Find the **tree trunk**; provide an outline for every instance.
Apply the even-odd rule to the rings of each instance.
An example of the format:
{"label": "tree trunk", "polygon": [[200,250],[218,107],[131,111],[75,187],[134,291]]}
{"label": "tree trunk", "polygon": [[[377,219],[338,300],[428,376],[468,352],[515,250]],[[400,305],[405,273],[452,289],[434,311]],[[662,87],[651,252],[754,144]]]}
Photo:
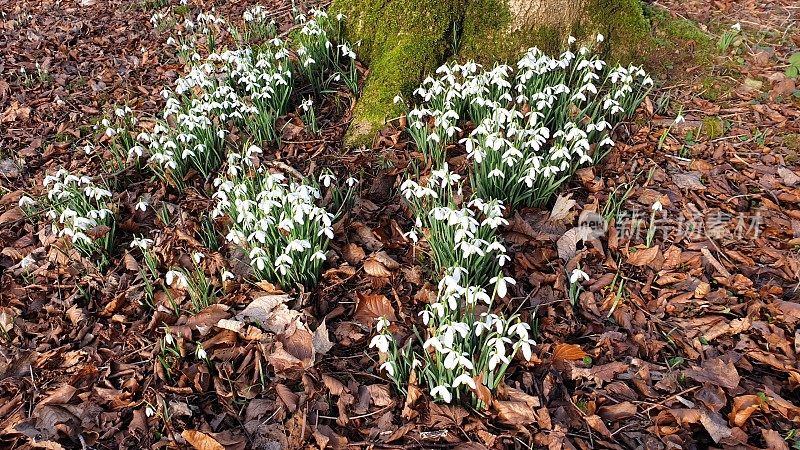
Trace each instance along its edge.
{"label": "tree trunk", "polygon": [[606,37],[603,50],[611,60],[628,60],[646,48],[649,26],[643,14],[640,0],[334,0],[332,11],[346,14],[346,34],[349,42],[361,42],[356,54],[369,66],[369,74],[346,138],[347,146],[371,145],[375,132],[389,120],[399,115],[398,107],[392,101],[397,94],[407,98],[425,76],[434,72],[440,64],[451,58],[462,61],[470,59],[486,64],[517,60],[528,47],[536,46],[545,51],[556,54],[563,50],[569,35],[587,43],[600,33]]}

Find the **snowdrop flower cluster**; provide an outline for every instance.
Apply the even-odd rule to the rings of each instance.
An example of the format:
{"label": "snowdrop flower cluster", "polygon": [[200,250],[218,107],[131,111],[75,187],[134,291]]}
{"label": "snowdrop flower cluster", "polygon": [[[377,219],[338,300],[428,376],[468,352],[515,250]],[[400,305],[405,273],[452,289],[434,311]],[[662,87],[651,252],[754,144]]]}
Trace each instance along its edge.
{"label": "snowdrop flower cluster", "polygon": [[216,202],[212,215],[216,217],[224,215],[230,218],[231,223],[226,239],[243,250],[247,255],[256,278],[279,284],[284,289],[291,289],[298,283],[307,286],[315,284],[319,277],[329,241],[333,236],[332,224],[335,216],[316,204],[322,199],[321,191],[314,185],[288,181],[283,174],[270,172],[263,167],[256,167],[253,161],[261,149],[253,145],[243,154],[229,153],[227,173],[214,181],[217,191],[213,196]]}
{"label": "snowdrop flower cluster", "polygon": [[263,39],[271,36],[275,36],[277,32],[276,23],[270,17],[267,8],[261,5],[254,5],[245,10],[242,17],[245,23],[244,32],[242,42],[246,42],[250,40],[251,34],[259,39]]}
{"label": "snowdrop flower cluster", "polygon": [[[132,153],[131,149],[137,146],[134,131],[138,121],[132,109],[127,104],[114,109],[113,115],[109,118],[104,118],[96,127],[106,138],[116,166],[114,170],[124,167],[129,160]],[[90,143],[84,147],[85,154],[91,154],[93,150],[92,144]]]}
{"label": "snowdrop flower cluster", "polygon": [[215,15],[214,16],[213,11],[208,13],[199,13],[196,18],[194,25],[199,31],[205,35],[206,39],[206,44],[209,51],[214,52],[216,48],[216,33],[221,26],[225,24],[225,20]]}
{"label": "snowdrop flower cluster", "polygon": [[504,265],[510,259],[498,237],[498,226],[509,224],[503,216],[504,207],[502,202],[497,200],[485,201],[475,198],[462,207],[457,206],[453,199],[455,193],[461,191],[461,176],[451,171],[445,162],[442,169],[432,170],[425,187],[410,179],[403,182],[400,188],[402,195],[417,218],[415,228],[406,234],[407,238],[415,242],[424,236],[430,248],[430,257],[436,274],[442,274],[451,267],[462,267],[469,273],[471,285],[486,285],[491,277],[501,272]]}
{"label": "snowdrop flower cluster", "polygon": [[[437,77],[428,77],[414,93],[423,103],[408,112],[408,130],[421,152],[440,166],[444,160],[446,147],[457,142],[463,145],[474,166],[471,176],[472,187],[478,196],[503,200],[509,206],[541,206],[582,165],[591,164],[603,156],[614,143],[610,136],[612,126],[635,111],[654,82],[641,68],[635,66],[608,68],[605,62],[582,46],[576,53],[568,50],[555,59],[534,48],[530,49],[513,67],[500,64],[488,71],[473,63],[444,65],[437,70]],[[475,125],[472,130],[461,130],[467,120]]]}
{"label": "snowdrop flower cluster", "polygon": [[[217,301],[218,296],[222,290],[219,285],[223,283],[224,279],[219,283],[215,283],[215,279],[207,276],[204,267],[202,263],[205,258],[204,254],[196,251],[192,256],[193,267],[190,269],[180,268],[169,270],[165,276],[165,282],[166,286],[172,287],[184,292],[187,294],[191,304],[191,311],[196,314]],[[172,294],[168,290],[167,294],[177,315],[180,311],[180,308]]]}
{"label": "snowdrop flower cluster", "polygon": [[133,149],[133,156],[148,155],[148,165],[160,178],[181,188],[183,179],[189,169],[195,169],[205,179],[218,169],[224,160],[224,144],[228,129],[227,124],[237,125],[247,130],[252,137],[260,141],[277,141],[278,135],[275,129],[275,120],[286,112],[292,88],[292,73],[285,43],[276,37],[258,51],[247,48],[210,54],[205,61],[192,67],[187,75],[177,80],[174,92],[165,89],[162,93],[167,102],[160,121],[150,133],[141,133],[138,137],[141,144]]}
{"label": "snowdrop flower cluster", "polygon": [[236,86],[236,90],[244,93],[246,105],[241,109],[244,114],[240,123],[253,138],[260,141],[279,143],[281,137],[274,124],[278,118],[286,113],[293,87],[293,67],[285,42],[278,38],[273,38],[256,51],[248,47],[234,51],[227,51],[218,56],[212,55],[210,59],[217,59],[225,64],[226,77]]}
{"label": "snowdrop flower cluster", "polygon": [[[115,226],[115,220],[111,202],[112,192],[96,185],[89,177],[73,175],[67,169],[60,169],[53,175],[46,176],[43,182],[44,186],[49,188],[46,201],[51,205],[47,215],[53,224],[59,237],[67,237],[76,249],[86,257],[101,256],[100,266],[108,262],[107,257],[112,248]],[[106,231],[103,227],[109,227]]]}
{"label": "snowdrop flower cluster", "polygon": [[467,270],[455,266],[439,283],[439,290],[436,302],[428,305],[420,314],[426,329],[424,336],[420,336],[418,344],[421,350],[414,351],[410,342],[402,349],[398,350],[398,344],[388,329],[388,321],[379,318],[377,329],[378,333],[372,340],[370,346],[378,349],[386,359],[381,367],[403,392],[412,371],[416,371],[420,384],[427,386],[432,397],[446,403],[464,401],[480,408],[487,406],[480,402],[476,394],[479,383],[493,391],[501,382],[508,366],[519,352],[527,362],[532,358],[532,349],[536,343],[530,336],[531,328],[516,315],[507,318],[490,312],[493,301],[498,295],[496,287],[493,293],[481,287],[465,283]]}
{"label": "snowdrop flower cluster", "polygon": [[299,59],[299,70],[310,83],[316,96],[329,89],[331,82],[337,82],[342,81],[353,93],[357,93],[357,86],[356,55],[351,46],[341,39],[341,32],[344,15],[338,15],[334,18],[329,17],[325,10],[311,9],[310,16],[300,15],[296,18],[301,27],[297,35],[297,45],[295,51]]}
{"label": "snowdrop flower cluster", "polygon": [[[276,28],[263,6],[253,6],[244,12],[244,28],[241,33],[231,27],[241,38],[239,49],[214,51],[212,43],[214,32],[225,21],[211,13],[200,13],[194,22],[187,18],[182,27],[188,31],[197,30],[205,34],[210,54],[204,58],[182,40],[181,50],[192,51],[188,73],[177,80],[173,90],[163,89],[162,95],[166,102],[161,119],[151,131],[138,134],[136,141],[127,146],[128,157],[147,161],[147,166],[162,180],[182,190],[185,176],[193,169],[206,179],[225,162],[225,140],[232,127],[245,131],[254,141],[280,144],[280,134],[275,121],[287,112],[298,72],[311,83],[315,93],[319,94],[334,81],[342,81],[353,89],[358,85],[354,51],[345,43],[337,44],[333,37],[340,35],[342,16],[333,21],[323,10],[311,10],[311,18],[299,17],[302,27],[296,35],[298,64],[291,59],[288,43],[278,37]],[[249,35],[252,31],[264,40],[257,46],[249,46]],[[173,45],[178,45],[174,38],[170,38]]]}

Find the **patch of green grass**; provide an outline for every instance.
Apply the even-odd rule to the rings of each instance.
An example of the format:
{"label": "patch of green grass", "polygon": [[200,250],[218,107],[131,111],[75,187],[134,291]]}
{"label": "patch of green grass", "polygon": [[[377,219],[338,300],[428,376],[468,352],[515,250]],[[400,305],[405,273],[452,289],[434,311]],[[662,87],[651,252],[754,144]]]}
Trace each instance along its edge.
{"label": "patch of green grass", "polygon": [[709,139],[716,139],[724,135],[725,129],[724,122],[720,118],[715,116],[703,118],[701,133]]}
{"label": "patch of green grass", "polygon": [[154,10],[162,8],[169,5],[169,0],[146,0],[140,3],[141,9],[146,10]]}
{"label": "patch of green grass", "polygon": [[800,151],[800,133],[789,133],[782,136],[784,146],[790,150],[796,151]]}
{"label": "patch of green grass", "polygon": [[722,77],[713,75],[707,75],[700,79],[701,97],[710,101],[715,101],[724,99],[730,97],[730,96],[734,89],[731,82]]}
{"label": "patch of green grass", "polygon": [[651,32],[655,48],[650,52],[652,56],[648,64],[653,71],[674,74],[681,73],[681,68],[711,65],[717,53],[717,48],[711,36],[705,32],[695,23],[686,19],[673,17],[664,9],[657,7],[645,5],[644,12],[651,24]]}

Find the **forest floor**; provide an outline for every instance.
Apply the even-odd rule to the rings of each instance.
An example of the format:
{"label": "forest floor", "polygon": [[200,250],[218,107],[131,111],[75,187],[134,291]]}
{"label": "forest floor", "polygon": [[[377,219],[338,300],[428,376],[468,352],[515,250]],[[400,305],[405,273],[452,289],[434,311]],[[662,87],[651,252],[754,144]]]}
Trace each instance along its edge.
{"label": "forest floor", "polygon": [[[196,314],[173,313],[163,291],[155,308],[142,306],[141,260],[127,245],[135,234],[152,238],[164,272],[202,250],[212,273],[227,265],[229,250],[208,248],[201,236],[202,218],[213,206],[200,181],[180,195],[148,175],[128,170],[104,175],[114,186],[118,229],[110,268],[100,271],[85,260],[66,258],[45,217],[28,217],[17,204],[23,195],[42,196],[44,177],[62,167],[88,175],[100,175],[104,154],[81,150],[99,134],[92,127],[123,102],[145,117],[163,109],[160,92],[185,70],[164,48],[169,31],[153,29],[151,15],[171,8],[196,13],[216,6],[215,15],[237,19],[252,1],[177,5],[165,0],[0,1],[0,392],[0,448],[353,448],[800,448],[800,81],[784,74],[800,45],[800,7],[792,0],[732,1],[673,0],[657,2],[665,32],[684,40],[670,54],[654,55],[666,69],[654,74],[657,85],[632,121],[615,130],[616,146],[600,165],[580,170],[564,192],[576,202],[552,220],[550,208],[513,210],[503,236],[513,260],[508,270],[516,279],[509,306],[538,324],[533,363],[511,365],[505,381],[508,388],[487,412],[400,396],[378,370],[377,351],[368,347],[377,314],[413,323],[433,287],[412,245],[401,235],[413,226],[397,191],[415,149],[397,124],[387,126],[369,150],[345,150],[341,144],[354,98],[344,91],[319,107],[320,136],[306,133],[296,111],[285,118],[283,145],[264,154],[309,176],[326,166],[342,177],[352,174],[362,179],[354,207],[339,220],[320,285],[307,292],[295,292],[285,313],[309,327],[288,336],[243,320],[242,311],[275,290],[272,286],[235,281],[217,303]],[[617,200],[617,223],[570,254],[592,278],[575,306],[568,300],[562,247],[584,211],[597,211]],[[285,32],[293,25],[289,2],[263,2]],[[664,205],[652,247],[645,248],[643,240],[654,201]],[[160,352],[167,332],[176,339],[179,352],[170,356]],[[685,65],[686,53],[708,51],[707,64]],[[450,159],[455,167],[465,163],[457,148]],[[144,197],[152,207],[142,211],[134,207]],[[208,357],[194,358],[199,342]]]}

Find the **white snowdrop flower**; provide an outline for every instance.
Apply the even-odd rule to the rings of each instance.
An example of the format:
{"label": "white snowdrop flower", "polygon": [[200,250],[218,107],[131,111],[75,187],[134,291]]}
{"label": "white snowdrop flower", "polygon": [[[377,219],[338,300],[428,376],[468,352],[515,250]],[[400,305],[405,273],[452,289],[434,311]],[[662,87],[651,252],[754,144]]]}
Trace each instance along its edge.
{"label": "white snowdrop flower", "polygon": [[170,46],[175,46],[176,44],[176,42],[174,38],[170,36],[165,43]]}
{"label": "white snowdrop flower", "polygon": [[346,183],[348,187],[352,187],[358,184],[358,180],[355,178],[351,176],[346,179],[345,182]]}
{"label": "white snowdrop flower", "polygon": [[732,29],[736,31],[741,31],[741,27],[740,23],[737,22],[731,26],[731,30]]}
{"label": "white snowdrop flower", "polygon": [[506,277],[501,274],[490,279],[490,283],[494,283],[496,287],[496,291],[499,298],[504,298],[507,293],[507,284],[515,285],[516,281],[512,278]]}
{"label": "white snowdrop flower", "polygon": [[117,131],[113,128],[112,127],[108,127],[105,132],[105,135],[110,138],[111,137],[115,136],[117,133]]}
{"label": "white snowdrop flower", "polygon": [[231,280],[235,278],[235,275],[231,272],[227,270],[223,270],[222,275],[221,273],[221,278],[223,282],[228,281],[226,280]]}
{"label": "white snowdrop flower", "polygon": [[83,150],[86,155],[91,155],[94,151],[94,145],[90,143],[88,143],[82,147]]}
{"label": "white snowdrop flower", "polygon": [[142,238],[134,238],[131,242],[129,246],[130,248],[134,248],[134,247],[138,248],[143,251],[148,249],[153,243],[154,242],[150,239]]}
{"label": "white snowdrop flower", "polygon": [[146,199],[142,198],[135,204],[135,205],[134,209],[140,211],[145,212],[149,204]]}
{"label": "white snowdrop flower", "polygon": [[569,36],[568,40],[568,44],[571,45],[572,45],[576,42],[576,38],[573,36]]}
{"label": "white snowdrop flower", "polygon": [[570,276],[570,283],[573,284],[582,282],[582,280],[586,280],[587,282],[590,278],[589,275],[577,267],[575,270],[573,270]]}
{"label": "white snowdrop flower", "polygon": [[311,243],[307,240],[296,239],[289,242],[286,247],[286,253],[293,252],[302,252],[312,247]]}
{"label": "white snowdrop flower", "polygon": [[35,200],[30,197],[26,195],[23,195],[19,200],[18,202],[18,206],[23,208],[28,207],[34,206],[36,204]]}
{"label": "white snowdrop flower", "polygon": [[376,326],[376,331],[379,332],[386,328],[390,325],[390,321],[386,318],[383,316],[380,317],[375,320],[377,321]]}
{"label": "white snowdrop flower", "polygon": [[605,39],[603,35],[598,33],[596,37],[596,39],[598,43],[602,43],[604,40]]}
{"label": "white snowdrop flower", "polygon": [[166,283],[169,287],[175,285],[175,287],[180,288],[184,288],[188,286],[188,282],[186,276],[180,271],[171,270],[166,273],[165,279],[166,277]]}
{"label": "white snowdrop flower", "polygon": [[311,257],[312,260],[326,261],[327,260],[327,256],[322,250],[315,252]]}
{"label": "white snowdrop flower", "polygon": [[468,357],[468,353],[463,353],[459,354],[452,351],[447,354],[445,358],[444,363],[445,368],[451,370],[458,366],[460,366],[468,370],[474,370],[474,366],[472,362]]}
{"label": "white snowdrop flower", "polygon": [[497,177],[505,179],[505,174],[501,169],[497,168],[489,172],[487,176],[489,177],[487,178],[493,178]]}
{"label": "white snowdrop flower", "polygon": [[169,329],[166,329],[165,331],[164,342],[168,345],[173,345],[175,341]]}
{"label": "white snowdrop flower", "polygon": [[505,263],[511,260],[511,257],[505,254],[498,254],[497,257],[499,267],[503,267]]}
{"label": "white snowdrop flower", "polygon": [[505,354],[497,353],[493,353],[489,360],[489,369],[494,370],[501,363],[506,364],[510,364],[510,360]]}
{"label": "white snowdrop flower", "polygon": [[195,252],[192,256],[192,258],[195,263],[196,264],[200,264],[201,262],[205,257],[205,256],[203,253],[199,252]]}
{"label": "white snowdrop flower", "polygon": [[335,181],[336,177],[331,173],[330,172],[326,172],[322,174],[321,174],[319,178],[319,180],[323,185],[323,186],[327,188],[331,186],[332,182]]}
{"label": "white snowdrop flower", "polygon": [[26,269],[32,265],[35,264],[35,259],[29,254],[24,257],[20,262],[20,266],[23,270]]}
{"label": "white snowdrop flower", "polygon": [[385,361],[380,367],[380,369],[385,371],[390,377],[394,378],[396,373],[395,368],[395,363],[394,363],[390,361]]}
{"label": "white snowdrop flower", "polygon": [[463,373],[457,377],[453,382],[452,387],[455,389],[462,385],[466,385],[473,389],[477,388],[476,384],[473,378],[467,373]]}
{"label": "white snowdrop flower", "polygon": [[433,317],[433,313],[429,310],[425,309],[418,314],[422,316],[423,324],[427,326],[430,322],[430,321]]}
{"label": "white snowdrop flower", "polygon": [[441,341],[438,336],[433,336],[425,341],[423,344],[423,349],[427,350],[432,347],[436,349],[440,353],[444,353],[444,347]]}
{"label": "white snowdrop flower", "polygon": [[146,417],[152,417],[154,416],[156,411],[155,410],[153,407],[148,405],[145,409]]}
{"label": "white snowdrop flower", "polygon": [[442,386],[437,386],[432,389],[430,393],[432,397],[437,398],[435,397],[440,397],[444,402],[449,404],[452,400],[452,395],[449,390],[447,386],[441,385]]}
{"label": "white snowdrop flower", "polygon": [[663,207],[662,203],[658,200],[657,200],[652,204],[651,209],[654,211],[660,211],[664,208]]}
{"label": "white snowdrop flower", "polygon": [[535,341],[531,339],[523,338],[525,339],[520,340],[517,345],[519,346],[522,351],[524,359],[527,361],[530,361],[532,357],[532,347],[536,345]]}
{"label": "white snowdrop flower", "polygon": [[207,358],[207,354],[205,350],[202,345],[202,344],[198,343],[196,349],[196,357],[200,360],[206,360]]}
{"label": "white snowdrop flower", "polygon": [[674,122],[675,125],[680,124],[685,122],[685,117],[681,114],[680,113],[675,117]]}
{"label": "white snowdrop flower", "polygon": [[391,339],[388,335],[382,334],[377,334],[371,341],[369,347],[372,348],[377,348],[379,352],[383,353],[387,353],[389,350]]}

